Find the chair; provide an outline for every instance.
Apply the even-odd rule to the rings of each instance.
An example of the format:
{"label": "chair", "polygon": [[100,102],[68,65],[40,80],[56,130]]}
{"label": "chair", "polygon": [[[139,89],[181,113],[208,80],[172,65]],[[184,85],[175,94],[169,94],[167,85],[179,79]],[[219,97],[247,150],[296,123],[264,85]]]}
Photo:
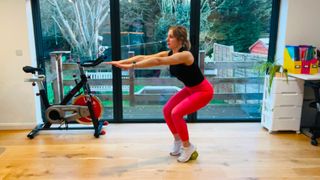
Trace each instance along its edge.
{"label": "chair", "polygon": [[313,109],[316,110],[314,117],[314,120],[308,125],[309,133],[311,133],[311,144],[315,146],[319,145],[318,144],[317,139],[318,138],[320,137],[320,82],[306,81],[305,82],[305,86],[308,87],[312,88],[314,95],[314,99],[308,106]]}

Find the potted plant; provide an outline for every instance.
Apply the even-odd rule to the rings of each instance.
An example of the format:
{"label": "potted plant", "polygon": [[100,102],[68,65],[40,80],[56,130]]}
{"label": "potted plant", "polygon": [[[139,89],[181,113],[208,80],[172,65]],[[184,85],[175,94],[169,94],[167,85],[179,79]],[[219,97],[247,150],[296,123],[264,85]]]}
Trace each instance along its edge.
{"label": "potted plant", "polygon": [[277,63],[275,60],[275,62],[271,62],[267,61],[259,65],[258,68],[260,74],[265,74],[269,75],[268,92],[270,93],[271,88],[274,77],[285,77],[286,79],[287,84],[288,82],[288,73],[287,69],[282,66],[282,65]]}

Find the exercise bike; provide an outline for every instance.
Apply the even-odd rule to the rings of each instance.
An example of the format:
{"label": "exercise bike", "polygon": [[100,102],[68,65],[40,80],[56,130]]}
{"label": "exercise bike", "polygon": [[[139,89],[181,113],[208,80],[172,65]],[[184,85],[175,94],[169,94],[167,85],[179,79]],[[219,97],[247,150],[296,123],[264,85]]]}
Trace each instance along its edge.
{"label": "exercise bike", "polygon": [[[92,129],[92,127],[77,127],[69,128],[68,125],[70,123],[78,123],[88,125],[92,124],[94,131],[94,135],[97,139],[101,135],[105,134],[105,130],[102,130],[103,125],[107,125],[109,121],[103,120],[98,120],[102,117],[103,111],[103,107],[101,101],[95,96],[91,92],[90,87],[88,83],[88,78],[85,74],[84,67],[93,67],[98,65],[104,61],[104,57],[100,55],[96,60],[83,62],[84,63],[77,62],[78,67],[80,72],[80,81],[75,80],[76,84],[62,100],[59,104],[50,104],[47,95],[43,82],[45,81],[44,69],[40,68],[36,68],[29,66],[22,67],[25,73],[32,73],[34,77],[26,79],[25,78],[25,82],[32,82],[32,86],[38,85],[39,91],[36,95],[40,96],[41,101],[44,108],[45,119],[44,120],[44,124],[37,125],[27,136],[28,138],[33,139],[36,134],[41,130],[53,130],[62,129],[62,125],[65,125],[65,129]],[[51,127],[52,124],[61,124],[58,128]],[[72,105],[71,102],[69,102],[73,99]]]}

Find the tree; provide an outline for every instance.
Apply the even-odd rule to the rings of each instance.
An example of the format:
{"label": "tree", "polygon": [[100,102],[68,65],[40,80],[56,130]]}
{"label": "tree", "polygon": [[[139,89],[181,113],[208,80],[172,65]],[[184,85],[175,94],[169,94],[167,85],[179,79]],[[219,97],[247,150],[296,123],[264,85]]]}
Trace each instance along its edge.
{"label": "tree", "polygon": [[173,25],[182,25],[186,27],[189,27],[190,17],[190,1],[188,0],[184,2],[183,1],[173,0],[161,0],[157,2],[160,6],[161,13],[157,23],[156,22],[155,39],[163,39],[166,37],[167,33],[169,27]]}
{"label": "tree", "polygon": [[99,48],[99,43],[100,37],[99,33],[102,26],[105,22],[110,13],[109,0],[71,0],[67,1],[49,0],[48,1],[53,7],[56,13],[52,13],[51,17],[57,25],[63,36],[70,45],[71,46],[73,55],[76,55],[82,58],[89,58],[91,59],[96,58]]}
{"label": "tree", "polygon": [[121,1],[120,9],[121,23],[121,31],[135,31],[144,32],[145,34],[145,41],[148,41],[153,40],[152,36],[154,29],[155,24],[157,21],[157,16],[160,12],[159,7],[156,2],[158,0],[136,0],[132,1]]}
{"label": "tree", "polygon": [[[160,7],[161,12],[161,16],[158,21],[156,26],[156,30],[155,37],[158,38],[165,37],[167,33],[168,28],[173,25],[182,25],[188,28],[190,25],[190,9],[191,9],[190,5],[190,0],[158,0],[158,3]],[[204,43],[204,38],[206,34],[207,34],[209,29],[207,25],[208,21],[208,16],[210,15],[211,9],[209,5],[209,0],[202,0],[201,3],[200,11],[201,15],[200,20],[200,27],[202,35],[200,37],[200,41]]]}
{"label": "tree", "polygon": [[226,45],[233,45],[236,51],[243,52],[248,52],[248,48],[258,39],[266,34],[269,34],[271,7],[272,5],[270,0],[217,0],[212,3],[211,2],[212,12],[209,18],[210,26],[210,30],[208,35],[209,41],[220,43]]}

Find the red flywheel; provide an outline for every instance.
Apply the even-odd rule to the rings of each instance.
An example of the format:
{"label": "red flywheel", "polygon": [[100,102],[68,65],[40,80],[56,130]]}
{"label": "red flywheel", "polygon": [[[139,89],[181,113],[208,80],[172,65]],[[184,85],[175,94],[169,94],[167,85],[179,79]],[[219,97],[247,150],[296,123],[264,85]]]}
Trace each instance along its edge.
{"label": "red flywheel", "polygon": [[[103,113],[103,107],[101,102],[98,97],[94,96],[90,96],[92,97],[92,101],[93,109],[95,115],[99,120],[102,117]],[[85,95],[80,95],[73,100],[73,104],[76,105],[86,106],[86,99]],[[75,120],[81,124],[92,124],[92,120],[90,116],[86,116],[88,117],[82,117],[78,119]]]}

